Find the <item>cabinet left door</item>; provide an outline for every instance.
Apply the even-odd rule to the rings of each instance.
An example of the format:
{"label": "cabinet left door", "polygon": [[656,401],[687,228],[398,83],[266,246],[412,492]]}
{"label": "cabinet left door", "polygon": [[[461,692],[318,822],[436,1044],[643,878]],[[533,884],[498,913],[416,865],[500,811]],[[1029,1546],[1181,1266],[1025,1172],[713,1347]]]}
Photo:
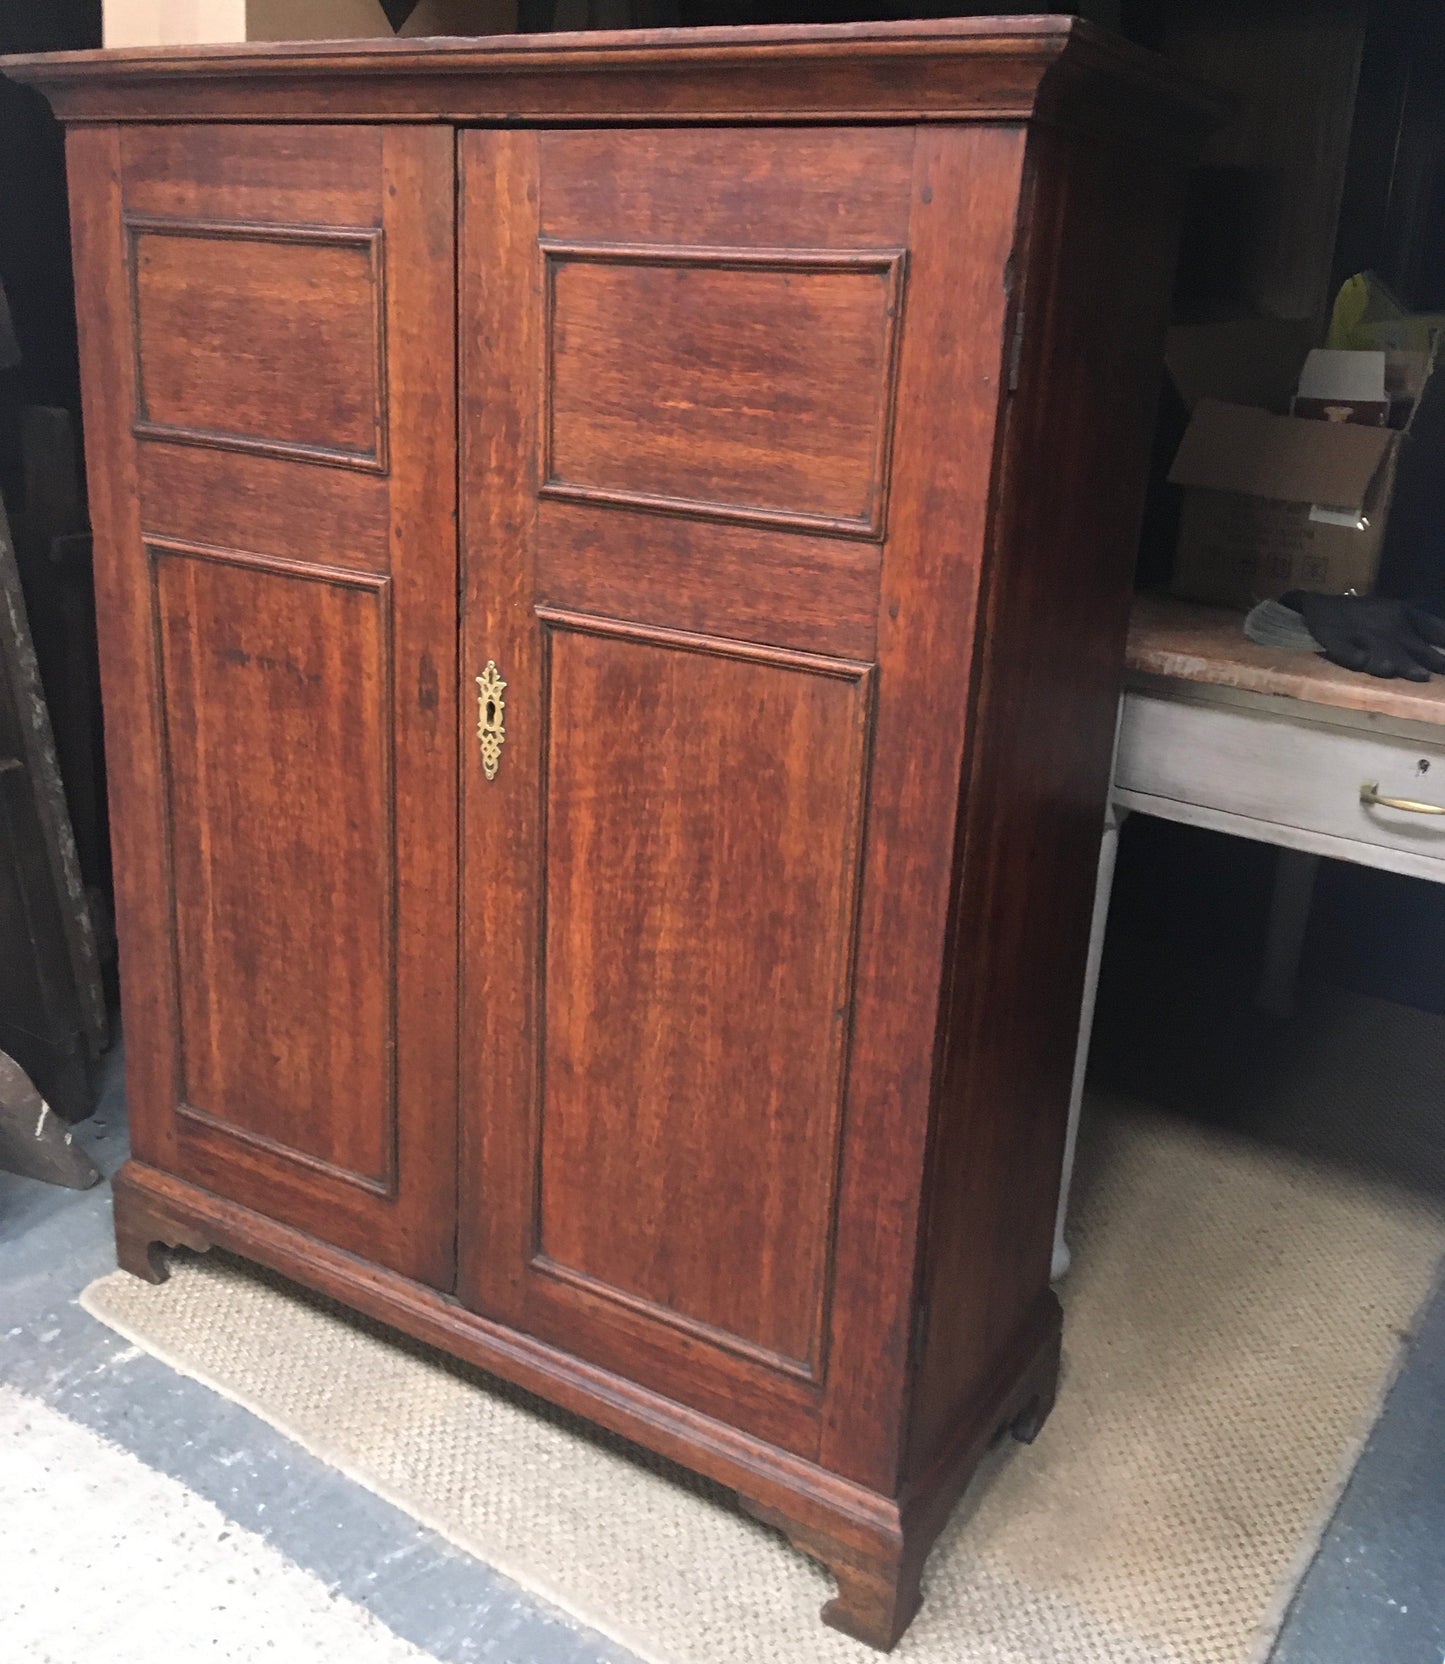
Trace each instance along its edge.
{"label": "cabinet left door", "polygon": [[444,127],[181,125],[77,128],[68,149],[121,947],[127,1074],[136,1158],[437,1288],[454,1283],[456,1099],[456,659],[454,138]]}

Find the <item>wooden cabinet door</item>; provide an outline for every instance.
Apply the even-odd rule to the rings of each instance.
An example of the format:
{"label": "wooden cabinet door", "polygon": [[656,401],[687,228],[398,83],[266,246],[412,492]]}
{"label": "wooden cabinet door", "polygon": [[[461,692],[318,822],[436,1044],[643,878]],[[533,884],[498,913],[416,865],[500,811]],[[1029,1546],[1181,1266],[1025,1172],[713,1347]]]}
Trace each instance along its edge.
{"label": "wooden cabinet door", "polygon": [[438,128],[183,126],[78,129],[70,144],[108,745],[114,794],[128,1077],[136,1157],[400,1272],[448,1289],[454,1281],[456,638],[453,139]]}
{"label": "wooden cabinet door", "polygon": [[[900,1373],[914,1213],[891,1199],[918,1189],[961,735],[914,706],[940,608],[967,644],[974,565],[966,555],[905,620],[883,586],[894,443],[900,362],[911,349],[923,387],[936,313],[906,345],[911,222],[922,211],[930,283],[947,268],[926,204],[956,177],[930,153],[920,182],[912,130],[680,130],[464,134],[460,182],[464,670],[483,734],[463,761],[463,1136],[459,1295],[473,1307],[804,1455],[821,1451],[836,1335],[875,1355],[848,1365],[856,1385]],[[965,548],[982,528],[990,453],[987,431],[931,498]],[[922,446],[891,517],[905,529],[900,584],[919,548]],[[987,225],[992,294],[1001,298],[1005,242]],[[879,707],[879,670],[895,656],[897,707]],[[911,847],[878,833],[916,812]],[[949,377],[975,371],[971,349],[944,360]],[[915,747],[876,756],[882,727]],[[991,343],[990,417],[997,394],[998,314]],[[851,1218],[840,1199],[851,1182],[863,1204]]]}

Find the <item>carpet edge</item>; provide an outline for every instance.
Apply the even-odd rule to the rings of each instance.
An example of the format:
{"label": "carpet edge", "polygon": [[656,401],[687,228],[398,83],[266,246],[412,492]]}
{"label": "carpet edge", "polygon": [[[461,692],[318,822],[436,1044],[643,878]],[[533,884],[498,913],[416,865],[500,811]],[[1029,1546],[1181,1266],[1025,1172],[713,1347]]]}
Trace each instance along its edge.
{"label": "carpet edge", "polygon": [[1373,1402],[1363,1409],[1341,1455],[1339,1465],[1326,1498],[1322,1501],[1317,1522],[1301,1542],[1297,1555],[1281,1580],[1275,1596],[1258,1623],[1253,1636],[1248,1664],[1268,1664],[1309,1572],[1316,1560],[1371,1436],[1406,1365],[1421,1319],[1437,1297],[1445,1292],[1445,1257],[1439,1261],[1425,1293],[1411,1318],[1409,1334],[1399,1338],[1389,1367],[1383,1376]]}

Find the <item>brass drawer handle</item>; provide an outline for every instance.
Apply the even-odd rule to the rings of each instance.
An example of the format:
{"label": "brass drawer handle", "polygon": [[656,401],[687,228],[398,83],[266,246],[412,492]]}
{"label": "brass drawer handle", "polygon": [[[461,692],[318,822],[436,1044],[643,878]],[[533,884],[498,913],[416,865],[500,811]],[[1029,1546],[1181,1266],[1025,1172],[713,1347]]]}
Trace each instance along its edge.
{"label": "brass drawer handle", "polygon": [[1445,816],[1445,807],[1414,800],[1380,795],[1377,781],[1361,785],[1360,800],[1362,804],[1372,807],[1377,806],[1413,813],[1434,816]]}
{"label": "brass drawer handle", "polygon": [[494,779],[498,771],[501,747],[505,739],[504,704],[503,693],[507,684],[500,676],[494,661],[488,660],[484,672],[475,678],[478,690],[478,725],[477,732],[484,775],[488,781]]}

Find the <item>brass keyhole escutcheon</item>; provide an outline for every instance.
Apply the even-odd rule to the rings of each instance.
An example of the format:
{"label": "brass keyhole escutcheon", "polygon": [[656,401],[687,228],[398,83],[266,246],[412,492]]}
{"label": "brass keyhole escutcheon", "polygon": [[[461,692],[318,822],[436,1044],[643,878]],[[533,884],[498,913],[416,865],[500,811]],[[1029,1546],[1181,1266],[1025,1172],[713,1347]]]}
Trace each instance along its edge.
{"label": "brass keyhole escutcheon", "polygon": [[498,771],[501,747],[505,739],[505,703],[502,697],[507,684],[500,676],[494,661],[489,660],[482,674],[475,678],[478,690],[478,739],[484,776],[489,781],[495,778]]}

